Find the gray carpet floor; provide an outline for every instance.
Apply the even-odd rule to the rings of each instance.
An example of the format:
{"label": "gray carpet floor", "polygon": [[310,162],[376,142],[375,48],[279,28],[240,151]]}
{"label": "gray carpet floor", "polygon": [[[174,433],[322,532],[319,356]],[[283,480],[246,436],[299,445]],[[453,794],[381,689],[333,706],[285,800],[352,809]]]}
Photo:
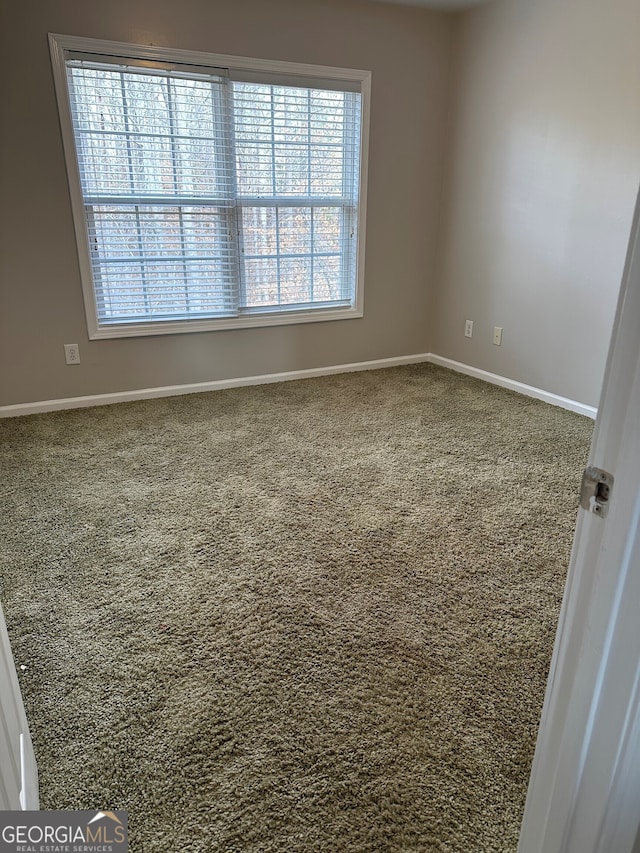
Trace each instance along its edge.
{"label": "gray carpet floor", "polygon": [[133,853],[218,852],[515,851],[576,516],[578,488],[593,425],[585,418],[430,365],[392,369],[2,421],[1,592],[19,674],[39,764],[42,808],[127,808]]}

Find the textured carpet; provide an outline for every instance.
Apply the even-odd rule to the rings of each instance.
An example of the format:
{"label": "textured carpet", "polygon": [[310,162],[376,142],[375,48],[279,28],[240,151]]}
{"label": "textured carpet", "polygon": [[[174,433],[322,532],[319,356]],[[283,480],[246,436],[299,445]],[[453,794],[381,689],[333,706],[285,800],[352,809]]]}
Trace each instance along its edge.
{"label": "textured carpet", "polygon": [[1,594],[19,673],[40,768],[42,808],[127,808],[133,852],[242,851],[460,851],[515,851],[577,509],[577,492],[593,425],[587,419],[435,367],[417,366],[2,421]]}

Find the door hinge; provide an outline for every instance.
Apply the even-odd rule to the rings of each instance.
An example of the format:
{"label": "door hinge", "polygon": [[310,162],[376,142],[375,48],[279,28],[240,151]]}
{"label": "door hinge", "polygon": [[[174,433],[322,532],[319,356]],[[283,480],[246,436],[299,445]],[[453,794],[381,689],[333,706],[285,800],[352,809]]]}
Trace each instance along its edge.
{"label": "door hinge", "polygon": [[605,518],[608,512],[614,481],[614,477],[608,472],[593,466],[588,466],[585,470],[583,475],[580,493],[580,505],[584,509]]}

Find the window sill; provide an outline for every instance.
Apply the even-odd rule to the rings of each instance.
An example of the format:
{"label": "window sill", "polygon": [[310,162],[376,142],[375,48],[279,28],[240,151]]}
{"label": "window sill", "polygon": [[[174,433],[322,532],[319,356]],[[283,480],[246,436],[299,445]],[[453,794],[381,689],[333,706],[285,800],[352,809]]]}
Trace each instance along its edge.
{"label": "window sill", "polygon": [[205,318],[201,320],[175,320],[105,324],[90,330],[89,339],[94,340],[116,338],[163,335],[266,327],[359,318],[363,317],[362,307],[336,307],[273,313],[268,311],[229,318]]}

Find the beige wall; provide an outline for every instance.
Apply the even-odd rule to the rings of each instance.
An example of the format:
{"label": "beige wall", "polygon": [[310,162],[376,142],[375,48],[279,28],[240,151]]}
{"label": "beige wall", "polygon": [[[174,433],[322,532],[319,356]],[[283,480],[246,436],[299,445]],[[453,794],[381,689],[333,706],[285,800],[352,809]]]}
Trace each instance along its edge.
{"label": "beige wall", "polygon": [[[454,44],[457,79],[453,104],[448,176],[443,214],[441,267],[430,317],[435,353],[593,405],[597,403],[640,173],[640,3],[636,0],[498,0],[459,17]],[[491,344],[492,326],[504,326],[503,347]],[[464,319],[474,319],[474,339],[464,339]]]}
{"label": "beige wall", "polygon": [[[146,0],[37,0],[3,4],[0,29],[3,90],[0,252],[0,405],[308,368],[429,351],[590,404],[597,403],[640,169],[640,54],[635,43],[640,24],[639,0],[500,0],[456,16],[362,0]],[[371,69],[373,74],[364,319],[328,323],[88,342],[46,35],[49,31],[242,55]],[[62,343],[80,343],[82,364],[65,366]],[[503,347],[491,346],[492,326],[504,326]],[[475,321],[474,338],[463,338],[464,319]]]}
{"label": "beige wall", "polygon": [[[428,351],[426,315],[434,269],[443,154],[452,20],[445,14],[354,0],[135,0],[34,0],[4,3],[0,26],[2,73],[2,223],[0,227],[0,405],[276,372]],[[338,322],[89,342],[87,337],[64,161],[46,37],[48,31],[214,52],[369,69],[373,72],[364,318]],[[81,365],[69,367],[64,364],[63,343],[80,343]]]}

